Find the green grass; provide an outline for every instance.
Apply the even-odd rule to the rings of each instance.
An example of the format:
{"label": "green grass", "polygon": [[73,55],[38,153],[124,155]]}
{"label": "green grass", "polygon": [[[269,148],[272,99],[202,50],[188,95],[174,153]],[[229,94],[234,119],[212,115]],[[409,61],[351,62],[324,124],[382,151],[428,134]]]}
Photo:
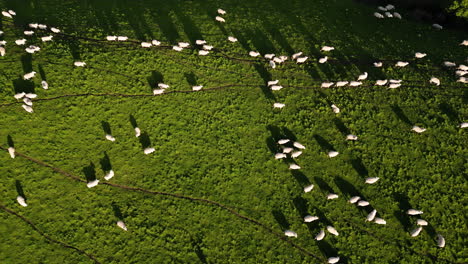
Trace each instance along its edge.
{"label": "green grass", "polygon": [[[13,139],[16,150],[85,179],[84,167],[94,166],[97,178],[104,182],[101,161],[107,154],[115,172],[113,183],[209,199],[228,205],[240,213],[257,220],[279,233],[289,228],[299,234],[292,241],[323,259],[338,255],[347,263],[463,263],[468,261],[466,223],[467,133],[457,127],[468,120],[467,86],[456,82],[452,72],[440,67],[444,59],[464,63],[467,48],[458,45],[467,34],[449,29],[436,31],[426,24],[390,19],[378,20],[371,15],[376,9],[347,0],[313,1],[237,1],[233,0],[217,1],[59,1],[38,1],[0,1],[0,9],[11,8],[17,12],[15,29],[5,17],[0,24],[7,42],[7,56],[0,58],[0,145],[7,148],[7,135]],[[209,204],[132,192],[101,185],[91,188],[21,157],[12,159],[5,153],[0,156],[0,203],[26,217],[49,236],[91,253],[102,263],[312,263],[318,262],[262,228]],[[19,218],[2,211],[0,215],[0,263],[89,263],[89,259],[71,250],[48,242]],[[80,96],[34,102],[34,114],[27,113],[13,100],[15,89],[23,89],[32,83],[21,81],[22,75],[32,70],[39,72],[33,83],[38,99],[75,94],[112,94],[151,95],[155,83],[162,77],[172,91],[190,91],[193,80],[207,88],[236,84],[231,88],[195,93],[173,93],[157,97]],[[111,34],[129,36],[131,40],[145,41],[157,39],[168,45],[203,38],[221,51],[202,58],[189,49],[179,53],[166,49],[141,49],[138,44],[96,42],[83,38],[102,39]],[[66,34],[80,37],[55,38],[54,42],[44,44],[33,38],[41,47],[40,53],[29,56],[13,42],[22,36],[23,26],[32,21],[59,27]],[[274,142],[282,133],[291,134],[307,148],[297,161],[302,168],[299,173],[292,173],[285,162],[274,160]],[[396,78],[406,80],[401,88],[392,90],[375,87],[317,89],[322,81],[352,80],[365,71],[369,72],[369,85],[377,79]],[[301,50],[316,62],[298,66],[290,62],[275,69],[246,56],[249,50],[288,55]],[[364,196],[387,222],[386,227],[365,222],[366,211],[346,202],[356,192]],[[341,233],[338,237],[328,235],[320,243],[313,239],[325,222],[304,225],[304,211],[325,218]],[[417,218],[407,218],[403,211],[410,207],[420,209],[430,225],[415,239],[408,234]],[[140,142],[134,135],[130,117],[134,117],[142,132],[147,134],[156,153],[144,156]],[[379,60],[411,60],[409,67],[396,70],[389,61],[380,69],[372,68],[372,61]],[[328,64],[316,64],[322,45],[335,46]],[[264,87],[265,79],[279,79],[286,88],[272,94]],[[16,180],[21,182],[29,207],[22,208],[16,202]],[[116,226],[115,208],[119,208],[129,231],[125,233]],[[214,16],[219,6],[227,11],[226,24],[215,23]],[[117,142],[106,141],[102,122],[108,122]],[[435,233],[442,233],[448,242],[444,249],[436,248]],[[40,89],[40,68],[50,85],[49,90]],[[327,144],[341,153],[332,160],[326,156]],[[359,136],[358,142],[345,142],[346,130]],[[416,134],[409,129],[415,124],[428,128],[424,134]],[[428,52],[427,59],[413,61],[415,51]],[[379,176],[379,182],[373,185],[364,184],[364,177]],[[431,75],[442,80],[440,88],[428,84]],[[282,111],[273,111],[272,104],[277,101],[287,104]],[[327,201],[325,197],[330,190],[340,195],[338,200]],[[86,61],[88,67],[76,68],[71,65],[78,60]],[[304,193],[302,188],[309,183],[316,184],[312,192]],[[333,102],[343,111],[336,115],[329,109]],[[227,35],[237,36],[239,43],[228,43]]]}

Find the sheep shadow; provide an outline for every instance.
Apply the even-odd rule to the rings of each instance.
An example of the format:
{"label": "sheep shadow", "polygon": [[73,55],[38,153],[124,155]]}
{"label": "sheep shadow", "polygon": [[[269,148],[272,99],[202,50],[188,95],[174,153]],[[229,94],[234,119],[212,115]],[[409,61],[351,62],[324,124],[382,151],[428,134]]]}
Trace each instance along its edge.
{"label": "sheep shadow", "polygon": [[[309,215],[308,204],[307,200],[301,197],[297,197],[293,199],[293,203],[295,207],[299,213],[302,222],[305,216]],[[316,221],[310,222],[304,222],[309,230],[310,234],[314,234],[319,226],[320,220]]]}
{"label": "sheep shadow", "polygon": [[319,135],[317,134],[312,135],[317,142],[323,151],[327,152],[330,151],[335,151],[335,148],[329,142]]}
{"label": "sheep shadow", "polygon": [[315,182],[320,189],[326,192],[326,194],[333,193],[335,193],[332,187],[325,182],[322,178],[315,176],[314,179]]}
{"label": "sheep shadow", "polygon": [[252,44],[256,50],[257,51],[262,55],[269,53],[273,53],[277,52],[273,44],[266,35],[262,31],[257,28],[253,30],[247,30],[247,33],[250,38]]}
{"label": "sheep shadow", "polygon": [[85,166],[82,170],[83,174],[84,174],[87,181],[88,182],[90,182],[96,180],[96,174],[94,162],[93,164],[91,161],[89,166]]}
{"label": "sheep shadow", "polygon": [[346,136],[347,135],[351,134],[351,132],[350,131],[340,119],[335,117],[333,120],[334,123],[337,128],[342,134]]}
{"label": "sheep shadow", "polygon": [[113,212],[115,217],[120,220],[124,220],[122,219],[124,218],[120,208],[116,203],[112,202],[111,207],[112,205]]}
{"label": "sheep shadow", "polygon": [[266,98],[272,100],[276,100],[276,98],[275,96],[269,87],[266,85],[268,81],[270,81],[272,78],[271,73],[266,69],[264,65],[259,63],[255,63],[254,66],[255,69],[265,83],[265,85],[263,85],[262,84],[261,89],[263,93]]}
{"label": "sheep shadow", "polygon": [[144,149],[145,149],[151,146],[151,141],[149,135],[148,136],[147,132],[144,132],[140,135],[139,140],[143,150]]}
{"label": "sheep shadow", "polygon": [[353,168],[360,176],[364,177],[368,176],[368,171],[364,164],[362,163],[362,159],[360,158],[353,158],[355,159],[351,159],[350,161]]}
{"label": "sheep shadow", "polygon": [[292,48],[287,40],[283,35],[278,29],[276,25],[267,20],[263,20],[263,24],[262,25],[264,29],[264,30],[268,32],[272,38],[274,40],[279,44],[281,48],[285,50],[287,53],[292,54],[294,53],[294,49]]}
{"label": "sheep shadow", "polygon": [[108,152],[104,152],[104,157],[100,159],[100,162],[101,168],[103,172],[107,172],[111,170],[112,170],[112,165],[109,157],[107,153]]}
{"label": "sheep shadow", "polygon": [[18,195],[21,196],[26,200],[27,200],[27,196],[26,198],[22,185],[20,180],[16,180],[15,182],[16,190]]}
{"label": "sheep shadow", "polygon": [[283,230],[288,230],[290,227],[290,225],[286,218],[282,212],[278,210],[274,210],[273,209],[272,214],[276,221],[280,226],[282,229]]}
{"label": "sheep shadow", "polygon": [[279,144],[276,142],[281,139],[290,139],[291,141],[284,145],[292,146],[293,142],[297,140],[297,138],[293,132],[287,128],[285,127],[280,127],[272,125],[267,125],[266,127],[269,132],[270,132],[270,136],[266,138],[266,143],[268,147],[273,154],[275,154],[282,151]]}
{"label": "sheep shadow", "polygon": [[450,121],[455,122],[459,122],[459,119],[457,114],[453,107],[452,107],[448,104],[444,102],[445,103],[440,103],[438,106],[439,110],[443,113],[448,117]]}
{"label": "sheep shadow", "polygon": [[405,123],[409,125],[412,125],[412,123],[409,119],[405,114],[401,108],[397,105],[392,105],[391,108],[394,113],[398,118],[399,119]]}
{"label": "sheep shadow", "polygon": [[159,28],[163,34],[164,36],[169,42],[173,43],[177,42],[175,41],[180,38],[177,27],[174,24],[171,17],[170,16],[168,11],[163,8],[155,8],[151,14],[153,14],[153,20],[158,24]]}
{"label": "sheep shadow", "polygon": [[[310,185],[311,182],[310,181],[307,176],[300,171],[298,170],[291,170],[291,173],[292,175],[296,180],[299,184],[300,185],[303,187]],[[284,161],[287,162],[291,161],[292,164],[292,160],[290,159],[288,159]]]}
{"label": "sheep shadow", "polygon": [[[317,241],[317,245],[319,249],[326,258],[337,256],[337,250],[333,247],[327,242],[324,240],[320,240],[322,241]],[[342,258],[340,255],[340,263],[343,263]]]}
{"label": "sheep shadow", "polygon": [[401,224],[405,230],[408,230],[413,226],[416,219],[413,219],[406,213],[408,209],[411,209],[412,207],[409,202],[409,198],[404,194],[402,193],[396,193],[392,195],[394,196],[394,198],[397,202],[400,210],[394,212],[394,215]]}
{"label": "sheep shadow", "polygon": [[103,130],[105,133],[105,134],[112,135],[112,133],[110,125],[107,121],[101,121],[101,125]]}
{"label": "sheep shadow", "polygon": [[33,71],[32,62],[32,55],[30,53],[26,53],[21,56],[21,60],[23,71],[24,73],[28,73]]}
{"label": "sheep shadow", "polygon": [[46,75],[44,70],[42,64],[39,64],[38,66],[38,70],[42,80],[47,81]]}
{"label": "sheep shadow", "polygon": [[158,86],[158,83],[164,83],[164,78],[162,74],[160,72],[156,71],[152,70],[154,71],[151,71],[151,75],[148,77],[147,76],[147,81],[151,89]]}
{"label": "sheep shadow", "polygon": [[13,147],[14,149],[14,142],[11,136],[9,134],[7,137],[7,143],[9,147]]}
{"label": "sheep shadow", "polygon": [[138,126],[137,122],[134,116],[130,114],[129,117],[130,122],[133,128],[139,127]]}
{"label": "sheep shadow", "polygon": [[188,72],[190,73],[184,73],[184,77],[186,78],[187,83],[191,86],[196,86],[197,84],[197,79],[196,75],[192,72]]}
{"label": "sheep shadow", "polygon": [[23,92],[28,93],[35,93],[35,87],[34,82],[33,82],[29,80],[24,80],[22,77],[22,76],[17,79],[13,80],[13,84],[14,90],[15,93],[19,93]]}
{"label": "sheep shadow", "polygon": [[174,5],[172,9],[178,20],[182,23],[183,29],[185,33],[194,47],[196,46],[196,40],[200,39],[201,41],[203,38],[203,36],[200,30],[189,16],[185,15],[178,5]]}
{"label": "sheep shadow", "polygon": [[365,199],[364,195],[358,191],[356,187],[346,180],[343,178],[338,176],[334,178],[334,181],[335,183],[342,193],[350,197],[357,196],[362,197],[360,198],[365,200]]}

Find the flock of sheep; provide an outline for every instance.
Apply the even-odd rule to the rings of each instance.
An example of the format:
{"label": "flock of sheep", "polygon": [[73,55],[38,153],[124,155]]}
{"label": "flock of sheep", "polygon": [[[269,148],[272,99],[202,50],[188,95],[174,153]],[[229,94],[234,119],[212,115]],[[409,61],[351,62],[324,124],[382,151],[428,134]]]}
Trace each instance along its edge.
{"label": "flock of sheep", "polygon": [[[297,159],[307,147],[298,142],[285,138],[276,142],[282,151],[274,155],[274,159]],[[270,67],[274,68],[288,60],[294,61],[299,65],[311,59],[300,51],[290,56],[285,55],[265,54],[263,56]],[[49,35],[40,37],[42,42],[52,41],[55,36],[50,34],[60,34],[60,29],[37,23],[28,24],[30,30],[23,31],[25,36],[49,32]],[[364,72],[354,80],[343,80],[332,82],[324,82],[319,86],[325,89],[333,87],[342,87],[346,86],[357,87],[367,81],[368,73]],[[457,82],[468,84],[468,78],[464,77],[468,72],[468,66],[461,64],[457,66],[454,62],[444,61],[443,66],[455,69],[455,74],[458,78]],[[14,95],[15,100],[23,100],[23,107],[26,112],[33,113],[33,102],[38,94],[21,92]],[[379,12],[375,12],[374,16],[378,18],[402,18],[400,14],[394,11],[395,7],[391,4],[384,7],[378,6]],[[400,88],[403,83],[402,79],[375,80],[374,86],[385,86],[390,89]],[[198,55],[205,56],[215,49],[204,40],[196,40],[195,44],[198,50]],[[41,51],[41,47],[34,45],[26,45],[29,40],[24,38],[14,41],[17,46],[26,46],[25,51],[31,54]],[[338,236],[339,232],[332,226],[328,225],[325,229],[321,229],[314,238],[318,241],[323,240],[326,234],[325,230],[332,235]],[[386,225],[386,220],[377,216],[378,211],[374,209],[367,216],[365,221],[372,222],[382,225]],[[414,238],[419,235],[423,227],[429,225],[425,219],[417,218],[416,223],[417,227],[409,233]],[[354,204],[360,207],[370,206],[370,202],[363,200],[358,196],[349,198],[349,203]],[[266,85],[273,91],[280,91],[283,87],[278,80],[270,80]],[[157,88],[152,91],[154,95],[163,94],[170,86],[164,83],[158,83]],[[141,42],[141,48],[149,48],[161,45],[161,41],[157,40]],[[178,52],[191,47],[189,42],[180,42],[171,48]],[[227,14],[223,9],[217,9],[218,15],[214,20],[225,24],[226,20],[223,16]],[[107,36],[106,41],[120,41],[124,42],[130,39],[126,36]],[[321,220],[318,216],[307,215],[303,219],[305,223]],[[445,247],[445,238],[439,234],[437,235],[437,247]],[[6,43],[4,39],[0,43],[0,56],[6,56]],[[23,75],[23,80],[31,80],[36,77],[36,72],[32,71]],[[3,17],[12,18],[17,14],[12,10],[2,11]],[[380,177],[370,177],[365,179],[365,184],[376,184]],[[414,209],[409,209],[406,213],[412,216],[419,216],[424,212]],[[17,202],[24,207],[28,206],[23,196],[17,196]],[[100,180],[96,179],[87,183],[87,188],[98,186]],[[440,85],[440,79],[432,76],[428,84]],[[349,133],[344,140],[358,141],[358,136]],[[289,237],[298,237],[297,233],[291,230],[287,230],[283,233]],[[393,67],[406,67],[410,62],[398,61]],[[329,46],[322,46],[321,52],[331,52],[336,48]],[[422,133],[427,130],[418,126],[413,126],[412,130],[417,133]],[[110,180],[114,175],[114,170],[109,170],[105,176],[105,180]],[[297,163],[291,163],[288,169],[295,170],[302,169]],[[427,53],[415,52],[415,58],[422,59],[426,57]],[[331,158],[337,157],[340,153],[336,151],[330,151],[326,154]],[[337,256],[328,258],[328,263],[336,263],[341,259]],[[275,102],[272,107],[280,109],[285,107],[285,103]],[[128,230],[125,223],[121,219],[116,224],[124,230]],[[331,110],[337,114],[341,111],[337,105],[331,104]],[[142,151],[147,155],[156,151],[151,146]],[[12,146],[7,149],[11,157],[15,159],[15,150]],[[86,62],[76,61],[73,66],[80,67],[86,67]],[[43,79],[40,86],[47,91],[50,85]],[[338,198],[338,194],[330,193],[325,197],[329,200]],[[315,186],[312,184],[304,187],[304,192],[311,192]],[[247,54],[252,57],[260,57],[260,53],[256,51],[251,51]],[[320,64],[326,63],[328,59],[327,55],[317,59]],[[113,135],[106,134],[105,138],[113,143],[116,139]],[[377,61],[373,63],[373,67],[383,67],[383,62]],[[199,85],[191,87],[193,91],[199,91],[204,87]],[[228,41],[237,43],[237,38],[228,35]],[[135,136],[138,137],[142,134],[139,128],[135,127]],[[468,123],[462,123],[459,127],[464,128],[468,127]],[[460,45],[468,46],[468,40],[464,40]],[[443,29],[441,25],[433,24],[434,28]],[[0,31],[0,37],[5,32]]]}

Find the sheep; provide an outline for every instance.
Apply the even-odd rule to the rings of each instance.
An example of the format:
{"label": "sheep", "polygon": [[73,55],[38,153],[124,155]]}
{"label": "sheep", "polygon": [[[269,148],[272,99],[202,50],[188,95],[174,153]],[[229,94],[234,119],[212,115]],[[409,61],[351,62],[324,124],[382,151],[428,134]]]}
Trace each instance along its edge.
{"label": "sheep", "polygon": [[445,247],[445,240],[443,236],[439,234],[437,234],[437,246],[441,248]]}
{"label": "sheep", "polygon": [[141,47],[146,48],[148,48],[152,46],[152,43],[148,42],[141,42]]}
{"label": "sheep", "polygon": [[87,64],[84,62],[76,61],[78,62],[74,62],[74,66],[79,67],[83,67]]}
{"label": "sheep", "polygon": [[179,47],[183,48],[187,48],[191,45],[189,43],[185,42],[179,42],[178,45]]}
{"label": "sheep", "polygon": [[306,56],[305,57],[301,57],[297,58],[297,62],[298,64],[303,63],[309,58]]}
{"label": "sheep", "polygon": [[336,236],[340,235],[339,234],[337,230],[332,226],[328,226],[326,227],[328,232]]}
{"label": "sheep", "polygon": [[379,10],[384,12],[387,11],[388,11],[385,7],[379,6],[378,7]]}
{"label": "sheep", "polygon": [[315,240],[320,241],[325,237],[325,233],[323,229],[315,236]]}
{"label": "sheep", "polygon": [[13,160],[15,157],[15,151],[14,147],[8,147],[8,151],[10,155],[10,156]]}
{"label": "sheep", "polygon": [[374,220],[377,212],[375,209],[373,210],[367,215],[366,220],[367,221],[371,222],[372,221]]}
{"label": "sheep", "polygon": [[158,83],[158,87],[162,89],[166,89],[170,87],[169,85],[162,83]]}
{"label": "sheep", "polygon": [[456,82],[457,82],[466,83],[464,84],[468,83],[468,78],[464,77],[460,77]]}
{"label": "sheep", "polygon": [[276,153],[275,155],[275,159],[280,159],[287,158],[287,155],[283,153]]}
{"label": "sheep", "polygon": [[19,195],[18,197],[17,195],[17,201],[21,206],[26,207],[28,206],[26,202],[25,201],[24,197],[23,197]]}
{"label": "sheep", "polygon": [[360,196],[354,196],[349,199],[349,203],[352,203],[353,204],[359,201],[360,200]]}
{"label": "sheep", "polygon": [[416,224],[420,226],[427,226],[428,224],[429,223],[425,220],[421,219],[417,219]]}
{"label": "sheep", "polygon": [[407,214],[410,215],[419,215],[423,214],[423,211],[418,210],[414,209],[409,209],[408,211],[407,209]]}
{"label": "sheep", "polygon": [[358,200],[358,206],[363,207],[370,205],[368,204],[370,203],[364,200],[360,200],[359,202]]}
{"label": "sheep", "polygon": [[24,99],[23,97],[23,101],[26,105],[30,106],[34,105],[33,104],[30,98],[25,97]]}
{"label": "sheep", "polygon": [[214,47],[210,45],[203,45],[202,49],[203,48],[205,50],[209,51],[213,49]]}
{"label": "sheep", "polygon": [[394,65],[397,67],[404,67],[408,65],[410,63],[408,62],[399,61]]}
{"label": "sheep", "polygon": [[444,66],[449,67],[456,67],[456,63],[448,61],[444,61],[443,64]]}
{"label": "sheep", "polygon": [[381,14],[377,12],[375,12],[374,15],[375,17],[381,19],[385,17]]}
{"label": "sheep", "polygon": [[140,128],[136,127],[134,128],[135,134],[136,137],[140,137],[141,133],[141,132]]}
{"label": "sheep", "polygon": [[375,85],[379,86],[383,86],[387,84],[388,80],[377,80],[375,84]]}
{"label": "sheep", "polygon": [[340,108],[338,107],[334,104],[332,104],[331,107],[333,112],[337,114],[338,113],[340,113]]}
{"label": "sheep", "polygon": [[412,237],[415,237],[419,235],[422,230],[422,227],[420,226],[416,228],[411,231],[410,234]]}
{"label": "sheep", "polygon": [[38,28],[41,29],[45,30],[47,27],[47,25],[42,24],[38,24]]}
{"label": "sheep", "polygon": [[293,146],[299,149],[305,149],[306,147],[300,143],[299,142],[295,142],[294,141]]}
{"label": "sheep", "polygon": [[307,193],[311,191],[314,187],[314,185],[312,184],[309,185],[304,187],[304,189],[303,189],[305,193]]}
{"label": "sheep", "polygon": [[290,147],[287,147],[283,148],[283,153],[289,154],[290,153],[294,150],[294,149]]}
{"label": "sheep", "polygon": [[144,154],[146,154],[147,155],[152,153],[155,152],[155,148],[149,147],[144,149]]}
{"label": "sheep", "polygon": [[99,181],[100,180],[95,179],[95,180],[88,182],[87,185],[88,188],[92,188],[98,185]]}
{"label": "sheep", "polygon": [[325,51],[326,52],[334,50],[336,48],[329,46],[323,46],[321,49],[321,51]]}
{"label": "sheep", "polygon": [[455,73],[456,75],[461,77],[467,74],[468,74],[468,71],[461,70],[457,70]]}
{"label": "sheep", "polygon": [[420,126],[413,126],[411,130],[417,133],[422,133],[426,131],[427,129],[419,127]]}
{"label": "sheep", "polygon": [[435,77],[431,77],[430,81],[429,82],[434,84],[438,86],[440,85],[440,80],[439,79]]}
{"label": "sheep", "polygon": [[280,90],[284,87],[283,86],[279,85],[273,85],[269,88],[274,91],[276,91]]}
{"label": "sheep", "polygon": [[234,42],[233,43],[238,41],[238,39],[234,37],[230,36],[229,35],[228,39],[230,42]]}
{"label": "sheep", "polygon": [[297,170],[302,168],[298,165],[296,164],[290,164],[289,169],[293,170]]}
{"label": "sheep", "polygon": [[16,14],[16,12],[12,10],[8,10],[9,11],[7,12],[13,16],[17,15]]}
{"label": "sheep", "polygon": [[164,93],[165,89],[154,89],[153,91],[153,95],[159,95]]}
{"label": "sheep", "polygon": [[115,137],[111,136],[113,135],[107,134],[105,136],[106,139],[112,142],[114,142],[116,140]]}
{"label": "sheep", "polygon": [[300,156],[302,153],[302,151],[294,151],[296,152],[292,152],[291,156],[292,158],[296,158]]}
{"label": "sheep", "polygon": [[337,87],[342,87],[348,84],[350,82],[346,81],[338,81],[336,84]]}
{"label": "sheep", "polygon": [[153,40],[151,41],[152,45],[156,46],[160,46],[161,44],[161,42],[157,40]]}
{"label": "sheep", "polygon": [[324,57],[319,59],[319,63],[323,64],[323,63],[327,62],[328,58],[328,56],[326,56]]}
{"label": "sheep", "polygon": [[38,28],[38,24],[36,23],[31,23],[27,25],[31,28],[37,29]]}
{"label": "sheep", "polygon": [[201,56],[205,56],[209,54],[209,51],[203,50],[199,50],[198,54]]}
{"label": "sheep", "polygon": [[356,81],[351,81],[350,84],[351,87],[356,87],[362,85],[362,82]]}
{"label": "sheep", "polygon": [[383,63],[381,62],[375,62],[373,63],[374,67],[377,67],[378,68],[383,66]]}
{"label": "sheep", "polygon": [[205,40],[197,40],[194,42],[198,45],[203,45],[207,43]]}
{"label": "sheep", "polygon": [[340,259],[340,257],[329,257],[331,258],[327,258],[329,259],[327,260],[329,264],[333,264],[338,263],[338,262]]}
{"label": "sheep", "polygon": [[25,97],[33,99],[37,97],[37,94],[31,93],[27,93],[26,92]]}
{"label": "sheep", "polygon": [[128,39],[128,37],[126,36],[118,36],[117,39],[119,41],[127,41]]}
{"label": "sheep", "polygon": [[2,11],[2,15],[9,18],[13,18],[11,14],[6,11]]}
{"label": "sheep", "polygon": [[51,35],[49,36],[45,36],[41,37],[42,42],[45,42],[52,41],[53,36]]}
{"label": "sheep", "polygon": [[385,7],[388,11],[391,10],[395,9],[395,6],[394,6],[390,4],[389,4]]}
{"label": "sheep", "polygon": [[269,81],[267,82],[267,86],[277,85],[279,82],[279,80],[272,80],[274,81]]}
{"label": "sheep", "polygon": [[28,36],[32,36],[34,33],[34,31],[24,31],[24,33],[23,31],[24,35]]}
{"label": "sheep", "polygon": [[53,33],[60,33],[61,32],[60,29],[53,27],[50,28]]}
{"label": "sheep", "polygon": [[444,27],[439,24],[436,23],[432,25],[432,27],[438,30],[442,30],[443,28]]}
{"label": "sheep", "polygon": [[272,60],[269,61],[269,66],[273,69],[277,68],[276,67],[276,63]]}
{"label": "sheep", "polygon": [[296,237],[297,239],[297,233],[295,232],[290,230],[286,230],[285,233],[286,236],[289,237]]}
{"label": "sheep", "polygon": [[388,18],[392,18],[393,17],[392,13],[388,12],[385,12],[385,14]]}
{"label": "sheep", "polygon": [[50,87],[49,86],[47,82],[48,81],[42,80],[41,83],[42,88],[46,90]]}
{"label": "sheep", "polygon": [[219,16],[216,16],[215,19],[217,21],[223,23],[225,22],[225,19]]}
{"label": "sheep", "polygon": [[18,100],[24,97],[25,95],[25,93],[23,92],[19,93],[18,93],[14,95],[14,98]]}
{"label": "sheep", "polygon": [[394,12],[393,15],[395,17],[399,19],[402,19],[401,13],[400,15],[398,12]]}
{"label": "sheep", "polygon": [[227,14],[226,13],[226,11],[220,8],[217,10],[218,14],[223,15]]}
{"label": "sheep", "polygon": [[331,88],[329,87],[333,86],[334,83],[332,82],[324,82],[321,84],[321,88]]}
{"label": "sheep", "polygon": [[389,82],[392,83],[401,83],[402,81],[403,80],[390,79]]}
{"label": "sheep", "polygon": [[294,53],[291,57],[292,60],[294,60],[301,56],[303,53],[304,52],[297,52],[299,53]]}
{"label": "sheep", "polygon": [[380,178],[378,177],[369,177],[365,179],[365,183],[369,184],[373,184],[377,182]]}
{"label": "sheep", "polygon": [[182,51],[184,49],[181,47],[177,46],[173,46],[173,48],[172,49],[178,52]]}
{"label": "sheep", "polygon": [[249,54],[251,57],[256,57],[260,55],[260,53],[255,51],[250,51]]}
{"label": "sheep", "polygon": [[279,59],[283,62],[286,62],[284,61],[288,60],[288,56],[282,55],[278,57],[280,58]]}
{"label": "sheep", "polygon": [[[29,47],[25,49],[26,52],[31,54],[35,53],[35,50]],[[2,48],[1,46],[0,49]]]}
{"label": "sheep", "polygon": [[465,128],[468,127],[468,122],[463,122],[465,123],[461,123],[459,127],[461,128]]}
{"label": "sheep", "polygon": [[278,57],[277,57],[273,58],[273,60],[274,62],[280,64],[284,62]]}
{"label": "sheep", "polygon": [[32,72],[24,74],[23,78],[24,80],[28,80],[32,78],[37,74],[35,73],[37,72],[33,71]]}
{"label": "sheep", "polygon": [[401,85],[400,83],[391,83],[388,87],[388,88],[393,89],[399,88]]}
{"label": "sheep", "polygon": [[309,223],[315,221],[319,219],[319,217],[315,216],[308,215],[304,217],[304,222]]}
{"label": "sheep", "polygon": [[199,85],[197,86],[192,86],[192,90],[195,91],[200,91],[203,87],[203,85]]}
{"label": "sheep", "polygon": [[26,41],[26,39],[17,39],[19,40],[15,40],[15,44],[18,45],[25,45]]}
{"label": "sheep", "polygon": [[339,152],[335,151],[329,151],[327,155],[331,158],[336,157],[338,154],[339,156]]}
{"label": "sheep", "polygon": [[331,193],[327,195],[327,200],[331,200],[336,199],[339,197],[337,194]]}
{"label": "sheep", "polygon": [[426,53],[416,52],[415,55],[416,58],[423,58],[428,55]]}
{"label": "sheep", "polygon": [[120,221],[117,221],[117,226],[126,231],[127,231],[127,228],[125,224],[122,220],[118,220]]}
{"label": "sheep", "polygon": [[375,223],[377,224],[386,225],[386,221],[384,219],[376,217],[374,220]]}
{"label": "sheep", "polygon": [[278,144],[283,145],[288,143],[289,142],[291,141],[288,139],[280,139],[279,141],[278,139]]}
{"label": "sheep", "polygon": [[265,54],[264,57],[265,59],[269,59],[270,60],[274,58],[275,56],[275,54]]}
{"label": "sheep", "polygon": [[286,104],[280,103],[275,103],[274,102],[273,107],[276,108],[282,109],[285,105]]}
{"label": "sheep", "polygon": [[359,74],[358,81],[362,80],[366,80],[368,76],[368,74],[369,73],[365,72],[364,73],[360,75]]}
{"label": "sheep", "polygon": [[113,176],[114,178],[114,171],[113,170],[109,170],[111,171],[107,171],[109,172],[104,176],[105,180],[110,180]]}
{"label": "sheep", "polygon": [[458,45],[467,46],[468,46],[468,40],[464,40]]}
{"label": "sheep", "polygon": [[350,134],[346,136],[346,140],[349,140],[354,141],[358,140],[358,137],[356,135]]}

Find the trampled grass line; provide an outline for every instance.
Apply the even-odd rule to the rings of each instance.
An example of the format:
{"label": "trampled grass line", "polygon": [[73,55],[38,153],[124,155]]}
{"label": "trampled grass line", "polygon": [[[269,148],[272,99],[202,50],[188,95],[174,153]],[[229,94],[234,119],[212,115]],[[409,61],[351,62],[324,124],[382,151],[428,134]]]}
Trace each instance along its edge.
{"label": "trampled grass line", "polygon": [[46,239],[51,242],[59,245],[63,247],[72,249],[76,251],[80,254],[84,255],[96,263],[100,264],[101,262],[98,261],[93,255],[88,253],[83,250],[69,244],[62,241],[57,240],[51,237],[41,230],[31,221],[25,217],[10,209],[1,204],[0,205],[0,209],[1,209],[6,212],[19,218],[30,226],[38,233]]}
{"label": "trampled grass line", "polygon": [[[289,244],[304,254],[326,263],[326,260],[316,255],[299,245],[290,240],[283,234],[275,231],[266,225],[254,219],[239,213],[232,208],[219,202],[203,198],[193,197],[180,194],[158,191],[150,190],[142,188],[116,184],[107,182],[104,182],[99,185],[105,185],[124,190],[133,191],[154,195],[158,195],[197,202],[208,204],[218,207],[241,219],[251,223],[271,234],[275,236],[279,239]],[[15,154],[39,165],[50,169],[57,173],[61,174],[78,182],[86,183],[86,180],[82,179],[81,178],[45,162],[15,151]],[[8,151],[6,147],[0,146],[1,150]]]}

